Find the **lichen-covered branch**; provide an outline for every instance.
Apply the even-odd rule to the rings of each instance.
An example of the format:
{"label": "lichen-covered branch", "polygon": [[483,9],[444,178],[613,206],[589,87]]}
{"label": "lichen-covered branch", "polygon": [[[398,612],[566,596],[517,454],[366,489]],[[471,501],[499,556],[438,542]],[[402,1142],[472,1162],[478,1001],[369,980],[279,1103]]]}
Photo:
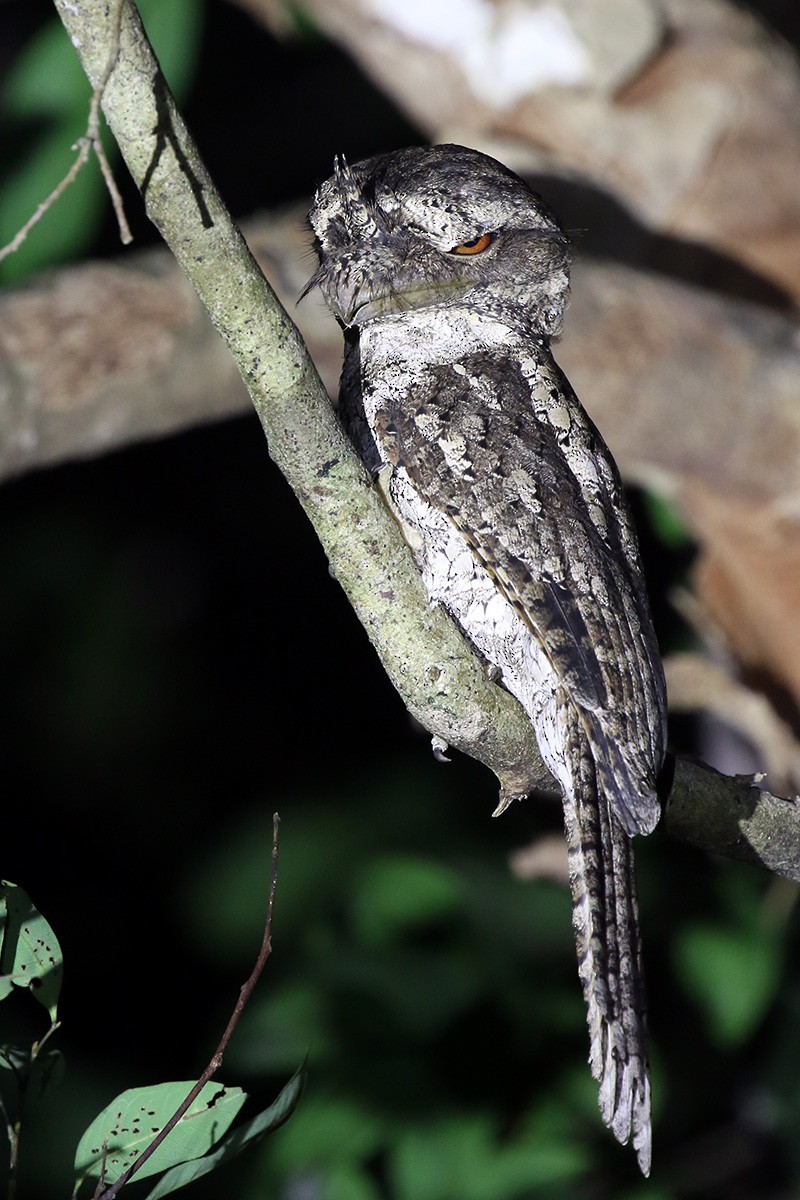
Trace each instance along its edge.
{"label": "lichen-covered branch", "polygon": [[[236,362],[264,427],[271,455],[285,475],[313,523],[337,576],[409,710],[430,731],[491,767],[508,796],[547,786],[549,777],[538,755],[530,724],[513,698],[491,683],[454,626],[440,609],[430,607],[419,576],[397,527],[343,435],[297,329],[281,307],[227,213],[176,110],[132,4],[124,0],[119,59],[104,91],[103,108],[126,162],[143,195],[148,212],[201,299]],[[706,803],[730,812],[726,834],[712,848],[730,854],[750,838],[753,859],[794,878],[799,868],[785,855],[770,855],[778,833],[763,833],[760,813],[778,813],[778,822],[791,821],[794,807],[762,794],[757,804],[740,780],[728,780],[707,768],[678,763],[669,799],[667,829],[696,842]],[[93,85],[106,66],[109,38],[106,0],[54,1]],[[729,836],[732,821],[742,836]]]}
{"label": "lichen-covered branch", "polygon": [[674,773],[664,814],[664,828],[670,835],[707,851],[759,865],[800,883],[800,803],[797,798],[785,799],[774,795],[760,787],[758,780],[748,776],[724,776],[704,763],[674,760]]}

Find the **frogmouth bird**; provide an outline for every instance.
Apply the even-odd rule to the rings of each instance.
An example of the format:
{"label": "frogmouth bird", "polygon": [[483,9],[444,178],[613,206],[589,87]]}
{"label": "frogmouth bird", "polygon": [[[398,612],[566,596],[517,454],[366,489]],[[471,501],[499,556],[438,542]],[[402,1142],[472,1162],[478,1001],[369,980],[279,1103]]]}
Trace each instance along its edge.
{"label": "frogmouth bird", "polygon": [[562,791],[579,974],[587,1007],[591,1070],[598,1082],[601,1114],[621,1143],[631,1139],[645,1175],[651,1160],[650,1097],[640,940],[631,837],[651,832],[660,814],[655,782],[665,754],[665,686],[633,525],[614,460],[551,354],[551,340],[560,332],[569,289],[570,246],[564,232],[542,199],[504,165],[469,148],[442,145],[401,150],[349,166],[342,160],[318,191],[310,215],[320,264],[308,287],[318,286],[346,333],[339,412],[366,466],[382,479],[432,601],[442,604],[492,673],[522,704],[534,727],[541,753]]}

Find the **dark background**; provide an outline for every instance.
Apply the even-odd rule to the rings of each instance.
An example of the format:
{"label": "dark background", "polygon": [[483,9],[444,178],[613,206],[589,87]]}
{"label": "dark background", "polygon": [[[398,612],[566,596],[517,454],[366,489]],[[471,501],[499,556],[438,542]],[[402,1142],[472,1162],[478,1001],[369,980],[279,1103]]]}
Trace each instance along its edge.
{"label": "dark background", "polygon": [[[265,1106],[308,1052],[311,1079],[301,1108],[286,1128],[193,1194],[348,1200],[554,1196],[789,1198],[800,1188],[797,1142],[800,992],[792,888],[749,869],[712,860],[655,834],[639,851],[642,911],[652,1016],[656,1117],[654,1179],[641,1183],[631,1154],[616,1147],[596,1116],[565,890],[544,880],[525,885],[508,878],[507,852],[560,825],[559,805],[532,801],[491,822],[496,786],[487,771],[456,755],[448,767],[434,763],[425,734],[410,721],[326,565],[316,537],[268,455],[256,417],[246,417],[6,483],[0,501],[0,675],[2,682],[3,875],[24,886],[61,938],[66,968],[58,1044],[67,1058],[66,1079],[29,1118],[20,1197],[68,1195],[73,1146],[93,1114],[125,1087],[198,1074],[212,1051],[258,947],[268,874],[272,811],[282,816],[282,857],[272,959],[221,1076]],[[339,51],[308,28],[298,40],[279,45],[231,4],[208,2],[183,108],[223,195],[238,215],[309,195],[341,150],[352,160],[422,139]],[[667,602],[668,589],[686,576],[691,549],[668,550],[642,521],[642,537],[662,645],[669,650],[684,636]],[[53,15],[45,0],[7,0],[0,10],[2,58],[7,69]],[[0,1011],[0,1041],[42,1034],[42,1016],[27,996],[14,996]],[[36,121],[6,120],[9,176],[42,131]],[[799,35],[796,5],[772,3],[760,9],[786,37]],[[105,211],[90,253],[118,254],[112,217]],[[125,183],[137,246],[157,240]],[[694,749],[694,732],[675,728],[676,749]]]}

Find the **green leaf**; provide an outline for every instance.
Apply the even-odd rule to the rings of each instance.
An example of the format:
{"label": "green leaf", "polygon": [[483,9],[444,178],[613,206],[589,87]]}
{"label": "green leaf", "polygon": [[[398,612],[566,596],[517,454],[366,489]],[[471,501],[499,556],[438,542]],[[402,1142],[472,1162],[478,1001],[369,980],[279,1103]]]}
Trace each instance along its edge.
{"label": "green leaf", "polygon": [[463,910],[465,899],[465,887],[457,873],[444,865],[423,858],[395,856],[373,860],[362,874],[355,889],[353,900],[355,921],[363,939],[373,945],[387,942],[408,930],[445,919]]}
{"label": "green leaf", "polygon": [[651,526],[658,537],[670,550],[681,550],[693,545],[693,540],[682,520],[676,505],[662,496],[646,492],[643,495],[644,507]]}
{"label": "green leaf", "polygon": [[59,943],[50,925],[34,907],[24,890],[12,883],[3,880],[0,884],[0,1000],[5,999],[14,987],[29,988],[38,1001],[47,1009],[53,1023],[57,1018],[57,1006],[63,974],[63,957]]}
{"label": "green leaf", "polygon": [[169,0],[169,4],[161,0],[138,0],[137,4],[143,23],[171,92],[179,102],[187,92],[197,66],[205,16],[205,4],[199,0]]}
{"label": "green leaf", "polygon": [[654,1187],[648,1180],[631,1188],[621,1193],[619,1200],[675,1200],[675,1191],[670,1187]]}
{"label": "green leaf", "polygon": [[321,1095],[318,1088],[305,1101],[295,1120],[291,1121],[273,1146],[273,1160],[278,1171],[287,1175],[319,1169],[325,1170],[352,1165],[370,1159],[382,1151],[390,1136],[389,1120],[382,1115],[377,1106],[369,1104],[366,1099],[352,1100],[342,1096],[333,1097]]}
{"label": "green leaf", "polygon": [[66,1069],[64,1056],[60,1051],[53,1049],[47,1049],[37,1055],[32,1065],[27,1090],[27,1100],[36,1101],[42,1098],[62,1081]]}
{"label": "green leaf", "polygon": [[[38,223],[17,251],[0,264],[0,277],[4,283],[12,283],[26,274],[79,256],[92,243],[100,215],[108,202],[98,163],[92,157],[66,191]],[[7,244],[65,175],[77,156],[71,145],[84,133],[85,121],[77,114],[72,121],[60,121],[45,130],[33,142],[27,155],[18,163],[15,171],[4,180],[0,200],[0,243]],[[113,142],[106,137],[104,142],[113,159]]]}
{"label": "green leaf", "polygon": [[[61,21],[56,16],[33,35],[15,61],[2,93],[5,111],[15,116],[51,116],[62,122],[67,112],[81,123],[80,134],[85,128],[91,94],[91,87]],[[139,0],[138,7],[165,77],[173,93],[180,100],[190,84],[197,62],[205,15],[205,5],[198,0]]]}
{"label": "green leaf", "polygon": [[62,23],[57,17],[54,17],[34,34],[17,57],[9,74],[2,92],[4,107],[9,114],[19,117],[52,117],[62,125],[69,116],[77,121],[75,137],[85,131],[92,89]]}
{"label": "green leaf", "polygon": [[64,1057],[59,1050],[47,1049],[40,1053],[34,1053],[30,1047],[23,1048],[4,1044],[0,1049],[0,1069],[11,1070],[16,1078],[17,1086],[24,1091],[27,1101],[35,1101],[40,1099],[63,1079],[65,1069]]}
{"label": "green leaf", "polygon": [[[78,1184],[88,1176],[100,1176],[105,1144],[105,1182],[114,1183],[154,1139],[194,1086],[193,1081],[179,1081],[132,1089],[123,1093],[104,1109],[84,1133],[77,1148],[74,1167]],[[144,1178],[206,1154],[224,1136],[246,1099],[246,1094],[240,1089],[208,1083],[165,1140],[137,1174],[137,1178]]]}
{"label": "green leaf", "polygon": [[157,1200],[205,1175],[227,1162],[247,1146],[257,1143],[262,1137],[276,1129],[290,1117],[302,1096],[306,1079],[306,1068],[304,1063],[282,1090],[273,1104],[266,1110],[232,1131],[229,1135],[212,1153],[194,1161],[177,1166],[166,1172],[147,1196],[145,1200]]}
{"label": "green leaf", "polygon": [[21,1047],[3,1044],[0,1048],[0,1069],[7,1069],[18,1073],[27,1071],[30,1065],[31,1052],[30,1047]]}
{"label": "green leaf", "polygon": [[711,1037],[721,1046],[734,1046],[744,1041],[755,1031],[775,996],[779,981],[781,958],[779,941],[769,935],[747,931],[738,931],[719,926],[694,926],[683,931],[675,945],[676,966],[688,991],[703,1010]]}
{"label": "green leaf", "polygon": [[[76,159],[73,143],[85,133],[92,90],[60,20],[56,17],[36,32],[17,57],[0,94],[4,111],[13,119],[23,122],[24,138],[17,137],[26,150],[6,165],[0,197],[0,244],[9,242],[56,186]],[[8,284],[42,267],[79,256],[94,236],[94,224],[104,202],[104,188],[97,163],[86,166],[54,207],[37,225],[17,252],[0,265],[0,278]]]}
{"label": "green leaf", "polygon": [[[48,196],[77,158],[73,145],[86,131],[92,90],[61,22],[55,17],[32,37],[17,57],[0,94],[3,110],[22,127],[15,140],[26,149],[6,163],[0,194],[0,245],[9,242]],[[47,266],[79,258],[96,237],[98,223],[109,202],[97,162],[92,155],[77,177],[13,255],[0,264],[0,279],[8,285]],[[196,69],[206,6],[199,0],[145,0],[139,5],[169,85],[179,99],[188,91]],[[106,133],[103,141],[114,170],[119,156],[113,138]]]}
{"label": "green leaf", "polygon": [[323,1194],[327,1200],[381,1200],[383,1194],[370,1175],[365,1167],[351,1165],[334,1168],[325,1174]]}
{"label": "green leaf", "polygon": [[391,1154],[390,1169],[394,1193],[401,1200],[512,1200],[537,1194],[539,1190],[568,1182],[587,1170],[590,1160],[586,1150],[573,1138],[559,1141],[550,1138],[522,1139],[506,1143],[496,1139],[494,1123],[488,1116],[474,1115],[449,1117],[416,1129],[401,1137]]}
{"label": "green leaf", "polygon": [[226,1056],[227,1069],[248,1074],[281,1074],[292,1069],[312,1045],[317,1064],[335,1049],[335,1038],[330,1030],[325,998],[321,991],[305,983],[285,983],[275,994],[251,1001],[237,1030],[236,1036]]}

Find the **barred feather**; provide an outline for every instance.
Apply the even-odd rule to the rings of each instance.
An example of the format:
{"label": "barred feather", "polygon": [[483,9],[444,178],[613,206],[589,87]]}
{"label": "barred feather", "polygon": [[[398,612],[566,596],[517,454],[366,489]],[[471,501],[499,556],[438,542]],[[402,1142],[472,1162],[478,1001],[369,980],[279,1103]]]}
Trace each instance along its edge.
{"label": "barred feather", "polygon": [[563,802],[579,976],[585,999],[590,1039],[590,1068],[599,1084],[600,1114],[622,1144],[632,1139],[642,1173],[649,1175],[651,1159],[650,1087],[647,1056],[646,1005],[642,968],[632,842],[612,813],[607,797],[598,789],[595,766],[586,736],[567,697],[561,694],[562,725],[568,732],[564,748],[573,786],[564,789]]}

